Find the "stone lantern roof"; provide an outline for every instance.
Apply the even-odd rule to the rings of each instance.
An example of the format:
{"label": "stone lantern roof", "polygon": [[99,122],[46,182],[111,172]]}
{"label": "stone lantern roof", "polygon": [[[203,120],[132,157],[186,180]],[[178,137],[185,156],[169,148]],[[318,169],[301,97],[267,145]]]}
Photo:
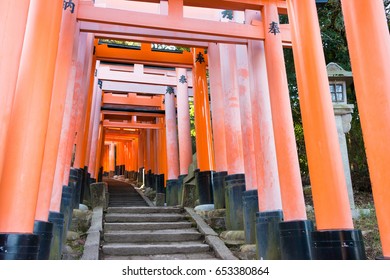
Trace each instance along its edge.
{"label": "stone lantern roof", "polygon": [[329,80],[344,81],[348,82],[346,83],[348,84],[352,83],[353,77],[353,76],[352,72],[344,70],[341,66],[336,63],[332,62],[327,65],[327,72]]}

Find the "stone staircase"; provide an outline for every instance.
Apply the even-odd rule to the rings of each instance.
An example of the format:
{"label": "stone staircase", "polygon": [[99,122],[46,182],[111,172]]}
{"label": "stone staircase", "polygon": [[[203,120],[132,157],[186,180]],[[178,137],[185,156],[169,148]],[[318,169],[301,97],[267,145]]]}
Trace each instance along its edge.
{"label": "stone staircase", "polygon": [[191,259],[217,259],[210,249],[209,245],[205,243],[202,235],[186,218],[185,212],[182,208],[168,207],[109,207],[105,216],[104,231],[104,240],[102,250],[101,259],[110,260],[165,260],[178,259],[182,260]]}
{"label": "stone staircase", "polygon": [[134,188],[130,184],[119,181],[109,179],[105,181],[109,184],[108,190],[109,194],[109,202],[108,207],[117,207],[132,206],[130,207],[139,206],[149,206],[146,202]]}

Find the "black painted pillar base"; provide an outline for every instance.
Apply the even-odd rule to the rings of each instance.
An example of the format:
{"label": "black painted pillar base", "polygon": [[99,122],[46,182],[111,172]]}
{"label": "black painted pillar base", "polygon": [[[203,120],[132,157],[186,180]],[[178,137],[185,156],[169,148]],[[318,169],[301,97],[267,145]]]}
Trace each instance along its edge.
{"label": "black painted pillar base", "polygon": [[215,172],[213,175],[213,190],[214,208],[217,209],[224,209],[225,207],[225,188],[224,184],[225,178],[228,174],[225,170],[221,172]]}
{"label": "black painted pillar base", "polygon": [[145,175],[145,186],[146,188],[150,188],[155,189],[154,180],[154,175],[151,171],[150,169]]}
{"label": "black painted pillar base", "polygon": [[49,259],[54,260],[60,260],[62,257],[63,240],[64,228],[64,216],[62,213],[58,212],[49,212],[49,219],[48,219],[52,224],[53,222],[53,236],[50,250],[50,254]]}
{"label": "black painted pillar base", "polygon": [[80,188],[80,192],[79,203],[83,203],[84,197],[85,187],[84,189],[85,179],[86,181],[85,176],[86,178],[85,170],[83,168],[79,168],[78,170],[79,172]]}
{"label": "black painted pillar base", "polygon": [[34,234],[30,234],[0,233],[0,260],[37,260],[39,251],[39,241],[40,237]]}
{"label": "black painted pillar base", "polygon": [[73,190],[72,201],[72,208],[74,209],[78,209],[79,207],[80,200],[81,186],[82,185],[81,178],[80,170],[71,168],[70,173],[68,186],[74,188]]}
{"label": "black painted pillar base", "polygon": [[67,186],[63,186],[62,196],[61,201],[60,211],[64,216],[63,238],[63,243],[67,242],[66,241],[66,235],[71,223],[72,219],[73,212],[72,205],[72,192],[71,188]]}
{"label": "black painted pillar base", "polygon": [[312,241],[313,259],[318,260],[365,260],[366,258],[365,249],[362,234],[360,230],[330,230],[328,231],[316,231],[312,232]]}
{"label": "black painted pillar base", "polygon": [[149,175],[149,182],[150,186],[153,190],[157,192],[157,183],[156,185],[157,178],[157,174],[151,173]]}
{"label": "black painted pillar base", "polygon": [[243,217],[245,236],[245,240],[246,244],[255,244],[256,242],[256,213],[259,212],[258,199],[258,191],[256,190],[247,190],[249,191],[244,191],[242,195],[243,203]]}
{"label": "black painted pillar base", "polygon": [[44,221],[35,221],[34,224],[34,228],[33,233],[37,235],[39,235],[39,251],[37,259],[40,260],[48,260],[49,258],[53,233],[53,223]]}
{"label": "black painted pillar base", "polygon": [[144,171],[145,171],[143,167],[141,169],[140,167],[138,174],[137,183],[138,187],[140,187],[145,184],[145,175]]}
{"label": "black painted pillar base", "polygon": [[132,181],[137,181],[139,174],[138,176],[138,171],[134,171]]}
{"label": "black painted pillar base", "polygon": [[98,176],[97,180],[98,182],[102,182],[103,174],[103,167],[100,167],[98,172]]}
{"label": "black painted pillar base", "polygon": [[178,205],[182,205],[183,203],[183,192],[184,188],[183,181],[184,183],[184,178],[187,177],[188,174],[183,174],[178,177]]}
{"label": "black painted pillar base", "polygon": [[199,201],[199,205],[206,204],[212,204],[214,203],[213,198],[213,171],[200,171],[198,172],[197,172],[195,177],[196,181],[196,187],[198,191]]}
{"label": "black painted pillar base", "polygon": [[88,167],[86,166],[84,167],[85,177],[84,186],[84,190],[83,203],[84,201],[85,200],[90,201],[91,197],[90,190],[89,188],[91,175],[88,171]]}
{"label": "black painted pillar base", "polygon": [[164,179],[164,174],[155,174],[157,175],[153,175],[154,182],[156,193],[165,193],[166,191],[166,189],[164,187],[165,180]]}
{"label": "black painted pillar base", "polygon": [[257,254],[257,258],[261,260],[281,260],[280,235],[279,224],[283,219],[283,213],[280,209],[275,211],[270,211],[260,212],[256,213],[256,236]]}
{"label": "black painted pillar base", "polygon": [[295,221],[287,221],[279,223],[280,234],[281,252],[281,256],[283,260],[309,260],[313,259],[312,253],[311,242],[311,235],[314,229],[313,221],[307,220],[297,220]]}
{"label": "black painted pillar base", "polygon": [[179,180],[177,179],[170,179],[172,180],[167,180],[166,187],[166,200],[167,206],[176,206],[179,204],[178,201],[178,186]]}
{"label": "black painted pillar base", "polygon": [[390,260],[390,257],[380,256],[381,257],[376,257],[376,260]]}
{"label": "black painted pillar base", "polygon": [[229,175],[225,177],[225,181],[224,185],[225,191],[226,216],[226,228],[229,230],[244,230],[243,209],[243,193],[245,190],[245,174],[232,174],[234,175]]}

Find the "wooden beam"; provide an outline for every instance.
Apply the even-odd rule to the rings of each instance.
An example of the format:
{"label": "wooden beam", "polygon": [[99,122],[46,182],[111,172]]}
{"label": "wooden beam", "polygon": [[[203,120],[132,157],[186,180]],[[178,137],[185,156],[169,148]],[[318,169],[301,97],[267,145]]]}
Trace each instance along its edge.
{"label": "wooden beam", "polygon": [[123,137],[119,137],[113,136],[115,137],[107,136],[105,137],[105,141],[116,142],[126,142],[137,139],[137,137],[127,137],[121,136]]}
{"label": "wooden beam", "polygon": [[165,117],[164,114],[140,112],[125,112],[117,111],[103,110],[102,113],[104,116],[109,115],[114,115],[131,116],[148,117],[162,118]]}
{"label": "wooden beam", "polygon": [[[177,79],[176,75],[174,76],[170,76],[158,74],[141,74],[129,72],[119,71],[111,71],[109,67],[99,67],[97,74],[98,79],[105,81],[131,82],[135,83],[146,84],[156,85],[171,86],[177,86]],[[189,87],[192,87],[192,84],[187,83]]]}
{"label": "wooden beam", "polygon": [[116,136],[131,136],[138,137],[139,133],[139,130],[137,129],[131,129],[133,131],[127,131],[130,130],[130,129],[126,129],[126,130],[123,128],[115,129],[105,128],[105,135]]}
{"label": "wooden beam", "polygon": [[130,63],[153,64],[159,63],[165,65],[187,65],[188,68],[191,64],[192,54],[189,52],[185,51],[182,53],[165,52],[161,51],[155,51],[148,49],[143,46],[141,50],[122,48],[117,48],[109,47],[105,44],[95,45],[95,54],[97,59],[103,61],[118,61]]}
{"label": "wooden beam", "polygon": [[[103,81],[102,90],[108,92],[114,92],[135,93],[146,94],[161,95],[165,95],[167,87],[165,86],[160,86],[141,84],[129,83],[123,82]],[[189,96],[193,96],[193,91],[190,87],[188,90],[189,94]]]}
{"label": "wooden beam", "polygon": [[162,99],[161,101],[162,96],[143,96],[132,93],[116,95],[114,95],[111,93],[105,93],[103,96],[103,103],[106,104],[130,105],[137,106],[141,106],[158,107],[161,105]]}
{"label": "wooden beam", "polygon": [[[146,43],[155,43],[159,44],[172,45],[186,47],[200,47],[207,48],[209,42],[203,41],[199,41],[191,40],[193,41],[174,39],[160,38],[141,36],[122,35],[106,33],[95,33],[96,31],[89,29],[89,33],[90,32],[94,33],[95,37],[99,39],[109,39],[113,40],[126,41]],[[95,24],[93,23],[85,23],[85,22],[81,24]],[[241,41],[246,42],[246,39]],[[83,32],[86,32],[85,28]]]}
{"label": "wooden beam", "polygon": [[93,5],[85,3],[79,5],[78,15],[77,17],[79,22],[92,22],[108,24],[112,24],[120,26],[130,26],[142,28],[148,28],[158,30],[163,30],[175,32],[187,32],[215,36],[221,36],[235,38],[258,40],[264,39],[264,28],[261,26],[256,26],[241,24],[230,22],[222,22],[202,20],[186,18],[181,19],[179,25],[176,18],[165,15],[152,14],[115,9],[95,7]]}
{"label": "wooden beam", "polygon": [[[201,7],[208,8],[220,9],[225,10],[239,10],[243,11],[248,9],[251,10],[258,10],[266,4],[267,0],[214,0],[210,1],[198,0],[184,0],[183,2],[185,6]],[[285,0],[281,0],[277,3],[279,14],[287,14],[287,6]],[[138,2],[160,3],[160,0],[137,0]]]}
{"label": "wooden beam", "polygon": [[[153,25],[151,23],[150,28],[142,28],[131,26],[118,25],[114,23],[103,23],[82,21],[79,26],[81,32],[94,33],[100,38],[126,40],[140,42],[158,43],[160,41],[166,44],[193,47],[198,46],[205,47],[210,42],[219,43],[248,44],[248,39],[211,35],[197,34],[186,32],[179,32],[167,30],[157,30],[153,29]],[[284,24],[285,27],[281,28],[286,31],[281,33],[283,43],[288,45],[291,44],[291,37],[289,24]],[[247,26],[256,26],[262,28],[263,23],[260,21],[251,25],[244,25]],[[263,29],[257,39],[264,40],[264,31]],[[242,25],[244,24],[232,23],[238,25]],[[144,13],[146,17],[149,14]],[[219,23],[222,24],[230,24],[228,23]]]}
{"label": "wooden beam", "polygon": [[[149,41],[153,42],[160,38],[173,41],[169,44],[174,44],[174,40],[179,40],[183,42],[178,42],[177,41],[178,45],[190,46],[194,45],[190,42],[198,42],[202,43],[215,42],[225,43],[246,44],[248,40],[244,39],[234,38],[223,36],[214,36],[210,35],[196,34],[188,32],[178,32],[167,30],[156,30],[152,28],[142,28],[131,26],[122,26],[114,24],[106,23],[88,22],[84,21],[80,23],[80,31],[83,32],[96,33],[109,35],[116,36],[132,36],[138,38],[134,41],[142,42],[141,38],[145,37]],[[146,17],[149,15],[145,13]]]}
{"label": "wooden beam", "polygon": [[[156,75],[171,77],[175,77],[176,79],[177,75],[176,70],[173,68],[153,67],[149,67],[142,65],[143,66],[142,72],[138,72],[140,73]],[[134,73],[138,73],[136,69],[137,65],[138,64],[132,65],[128,65],[112,64],[108,62],[104,62],[106,63],[101,63],[99,69],[104,67],[115,73],[120,72]],[[187,70],[187,83],[191,88],[193,83],[192,79],[192,75],[191,70]]]}
{"label": "wooden beam", "polygon": [[115,122],[107,120],[104,120],[103,123],[103,127],[125,128],[134,129],[163,129],[164,125],[160,123],[156,124],[146,123],[141,123],[121,122]]}

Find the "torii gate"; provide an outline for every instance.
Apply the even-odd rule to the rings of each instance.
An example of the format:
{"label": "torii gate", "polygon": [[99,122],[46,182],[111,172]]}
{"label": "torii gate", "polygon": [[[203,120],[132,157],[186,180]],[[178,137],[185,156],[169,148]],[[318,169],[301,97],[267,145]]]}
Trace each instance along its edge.
{"label": "torii gate", "polygon": [[[253,99],[253,125],[266,134],[254,135],[257,159],[258,183],[260,230],[278,225],[283,210],[284,222],[280,223],[281,229],[297,228],[309,230],[301,195],[289,113],[284,68],[281,52],[283,46],[293,46],[307,152],[314,198],[317,230],[302,237],[305,245],[286,247],[282,241],[282,255],[288,258],[296,258],[295,250],[313,251],[313,258],[364,258],[359,231],[354,230],[348,200],[332,109],[315,5],[312,0],[219,0],[206,2],[198,0],[172,0],[160,2],[160,15],[94,6],[92,1],[55,1],[33,0],[18,1],[6,0],[0,2],[0,19],[5,27],[0,33],[9,43],[0,49],[9,55],[2,57],[0,89],[1,102],[7,110],[1,113],[2,125],[0,134],[0,229],[2,240],[11,240],[18,244],[29,244],[32,252],[0,253],[0,258],[37,258],[48,258],[47,250],[38,250],[45,247],[34,232],[34,226],[51,228],[49,220],[60,217],[62,185],[68,185],[73,144],[76,131],[78,160],[75,167],[83,169],[90,153],[89,134],[101,135],[101,131],[94,130],[91,125],[98,115],[94,109],[101,92],[93,75],[96,65],[96,57],[93,53],[94,37],[89,32],[124,40],[162,38],[161,42],[170,41],[198,47],[202,44],[225,43],[248,46],[249,73],[258,79],[251,79],[251,94],[261,99],[261,103]],[[390,82],[386,76],[386,63],[390,58],[390,41],[381,0],[363,1],[341,0],[355,80],[357,94],[384,257],[390,258],[390,224],[388,223],[390,192],[387,186],[390,179],[387,170],[390,160],[389,142],[390,134],[389,116]],[[198,7],[262,12],[262,20],[247,12],[246,24],[210,21],[183,17],[186,5]],[[198,108],[209,109],[205,69],[196,50],[193,54],[194,97],[202,101]],[[198,163],[209,173],[213,168],[211,133],[206,136],[203,148],[208,156]],[[341,241],[347,238],[356,243],[356,247],[346,247],[342,242],[329,252],[318,246],[319,242],[327,242],[334,238]],[[266,244],[260,244],[260,253],[269,259],[269,245],[278,243],[270,238]],[[278,25],[278,13],[288,13],[290,25]],[[210,127],[209,119],[197,119],[197,126]],[[233,47],[222,47],[221,52],[234,54]],[[237,87],[234,80],[225,87],[232,90]],[[271,212],[272,216],[271,222],[263,215]],[[119,1],[106,0],[109,7]],[[236,171],[233,161],[226,167]],[[238,146],[229,146],[233,155]],[[365,26],[356,26],[354,22],[364,22]],[[277,160],[271,152],[273,148],[276,152]],[[226,116],[231,119],[232,110]],[[273,137],[276,144],[272,149]],[[379,94],[367,95],[373,91]]]}

